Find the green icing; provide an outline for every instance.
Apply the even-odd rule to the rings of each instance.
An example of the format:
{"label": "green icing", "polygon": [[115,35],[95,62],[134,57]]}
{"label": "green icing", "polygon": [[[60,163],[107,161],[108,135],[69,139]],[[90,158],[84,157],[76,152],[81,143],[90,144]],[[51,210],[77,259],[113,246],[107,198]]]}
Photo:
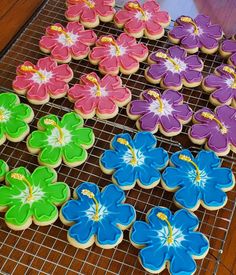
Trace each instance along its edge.
{"label": "green icing", "polygon": [[35,152],[39,153],[38,159],[41,164],[53,167],[59,166],[62,160],[72,166],[76,166],[82,163],[86,160],[87,156],[86,150],[92,146],[94,142],[94,136],[93,132],[91,128],[83,128],[83,119],[79,115],[74,112],[72,112],[64,115],[60,122],[57,116],[53,115],[48,115],[41,118],[38,123],[38,128],[39,130],[32,132],[28,139],[27,143],[29,150]]}
{"label": "green icing", "polygon": [[[70,193],[69,187],[64,182],[56,182],[57,178],[57,175],[54,169],[47,167],[41,167],[36,168],[32,174],[24,167],[20,167],[7,172],[5,179],[7,185],[0,187],[0,207],[6,211],[5,218],[7,223],[17,228],[23,226],[31,217],[38,223],[49,223],[57,217],[58,213],[57,205],[61,205],[68,200]],[[32,189],[32,195],[31,197],[30,186]]]}
{"label": "green icing", "polygon": [[5,175],[9,169],[9,168],[5,161],[4,161],[0,159],[0,181],[2,181],[4,179]]}

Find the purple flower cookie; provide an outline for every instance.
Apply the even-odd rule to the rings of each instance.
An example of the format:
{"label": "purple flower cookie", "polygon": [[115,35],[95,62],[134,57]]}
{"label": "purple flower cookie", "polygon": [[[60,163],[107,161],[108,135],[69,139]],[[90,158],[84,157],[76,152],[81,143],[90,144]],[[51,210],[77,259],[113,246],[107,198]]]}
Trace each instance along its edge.
{"label": "purple flower cookie", "polygon": [[136,125],[139,130],[155,133],[159,130],[163,135],[168,136],[172,136],[176,135],[180,133],[182,129],[182,125],[187,123],[191,120],[192,114],[192,110],[187,104],[183,104],[183,96],[176,91],[170,90],[166,90],[162,95],[159,90],[147,90],[142,93],[139,100],[135,100],[131,102],[128,106],[127,111],[128,116],[132,119],[137,120]]}
{"label": "purple flower cookie", "polygon": [[222,56],[223,57],[228,58],[228,63],[234,66],[236,66],[236,35],[234,35],[231,40],[224,40],[220,47],[219,51]]}
{"label": "purple flower cookie", "polygon": [[220,26],[221,25],[211,24],[210,17],[200,14],[194,20],[190,17],[186,16],[181,16],[176,20],[174,28],[168,33],[168,37],[171,42],[175,44],[179,44],[189,53],[196,53],[200,48],[203,53],[212,54],[216,52],[219,46],[219,41],[223,36],[223,32]]}
{"label": "purple flower cookie", "polygon": [[211,93],[210,98],[210,102],[214,105],[218,106],[219,105],[230,105],[236,108],[236,71],[233,66],[222,64],[222,65],[216,68],[214,73],[207,76],[203,81],[202,86],[205,91],[209,93]]}
{"label": "purple flower cookie", "polygon": [[178,46],[173,46],[168,49],[166,53],[162,50],[152,53],[149,57],[148,61],[151,65],[146,69],[145,74],[146,79],[150,82],[154,84],[160,83],[161,87],[171,89],[177,91],[181,89],[183,85],[187,87],[194,87],[199,86],[202,80],[202,75],[203,63],[201,59],[196,55],[187,56],[187,52],[183,49]]}
{"label": "purple flower cookie", "polygon": [[189,132],[189,136],[192,142],[196,144],[205,144],[206,149],[210,149],[220,156],[226,156],[230,151],[236,152],[236,110],[229,106],[225,105],[216,107],[215,112],[212,112],[209,108],[204,108],[196,112],[193,117],[193,121],[195,124],[190,128]]}

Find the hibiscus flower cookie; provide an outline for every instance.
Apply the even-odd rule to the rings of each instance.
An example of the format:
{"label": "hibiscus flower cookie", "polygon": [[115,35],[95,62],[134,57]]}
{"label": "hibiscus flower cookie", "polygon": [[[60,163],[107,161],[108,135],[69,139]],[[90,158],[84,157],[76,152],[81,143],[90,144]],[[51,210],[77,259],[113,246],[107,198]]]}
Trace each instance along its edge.
{"label": "hibiscus flower cookie", "polygon": [[145,76],[148,81],[153,84],[159,84],[160,82],[161,87],[175,90],[177,91],[181,89],[183,85],[187,87],[196,87],[200,85],[203,77],[201,72],[203,68],[203,63],[200,58],[196,55],[187,56],[187,52],[183,49],[178,46],[173,46],[168,49],[166,53],[162,50],[158,50],[158,51],[151,54],[148,61],[151,65],[147,68],[145,72]]}
{"label": "hibiscus flower cookie", "polygon": [[0,96],[0,145],[4,143],[7,140],[14,142],[19,142],[23,140],[29,134],[30,130],[28,125],[33,119],[34,113],[30,106],[25,104],[21,103],[19,97],[13,93],[1,93]]}
{"label": "hibiscus flower cookie", "polygon": [[93,28],[99,25],[100,21],[105,22],[111,22],[115,13],[115,9],[113,8],[115,5],[115,1],[113,0],[67,0],[66,2],[67,6],[67,10],[65,14],[66,18],[70,21],[78,21],[82,24],[87,28]]}
{"label": "hibiscus flower cookie", "polygon": [[171,42],[175,44],[179,44],[189,53],[196,53],[199,49],[203,52],[207,54],[212,54],[216,52],[219,46],[219,42],[223,37],[223,31],[220,25],[210,23],[210,17],[200,14],[194,19],[188,16],[181,16],[176,20],[174,28],[168,33],[168,37]]}
{"label": "hibiscus flower cookie", "polygon": [[140,4],[136,1],[129,1],[125,4],[124,8],[120,10],[116,13],[114,17],[114,21],[118,28],[123,28],[130,35],[134,37],[139,38],[145,35],[147,38],[155,40],[161,38],[164,34],[164,28],[168,26],[171,20],[168,12],[164,11],[160,11],[160,5],[154,0],[146,0],[143,5]]}
{"label": "hibiscus flower cookie", "polygon": [[88,149],[93,146],[94,140],[94,135],[92,129],[88,128],[83,128],[83,120],[80,116],[73,112],[64,115],[60,121],[57,116],[53,115],[48,115],[41,118],[38,123],[38,130],[31,133],[27,140],[27,145],[29,152],[34,154],[38,154],[38,162],[42,165],[48,166],[54,168],[59,166],[63,160],[64,163],[70,167],[78,166],[86,161],[87,157],[86,149]]}
{"label": "hibiscus flower cookie", "polygon": [[196,263],[193,259],[201,259],[205,257],[209,250],[209,242],[205,235],[197,231],[199,225],[199,221],[196,215],[184,209],[179,210],[173,215],[169,209],[162,207],[153,207],[148,213],[146,217],[146,222],[142,221],[137,221],[134,223],[130,232],[130,241],[135,247],[141,249],[139,253],[139,260],[144,269],[153,274],[159,274],[167,267],[171,275],[190,274],[194,274],[197,268]]}
{"label": "hibiscus flower cookie", "polygon": [[129,190],[133,188],[136,182],[141,188],[150,189],[158,185],[160,178],[160,171],[166,167],[168,163],[168,153],[161,147],[156,148],[157,141],[154,135],[148,132],[138,132],[132,140],[131,136],[127,133],[119,134],[114,137],[111,143],[111,149],[104,152],[100,159],[100,166],[103,172],[107,174],[112,174],[112,181],[124,190]]}
{"label": "hibiscus flower cookie", "polygon": [[69,187],[64,182],[57,182],[57,175],[54,169],[46,167],[39,167],[34,170],[32,174],[24,167],[19,167],[8,172],[5,179],[6,185],[0,187],[0,211],[6,212],[5,217],[5,221],[8,227],[14,230],[23,230],[28,228],[33,223],[40,226],[45,226],[54,223],[58,217],[58,211],[57,206],[59,206],[69,199],[70,195]]}
{"label": "hibiscus flower cookie", "polygon": [[183,150],[173,154],[170,160],[173,167],[167,167],[162,176],[162,187],[168,191],[176,192],[174,196],[174,200],[177,206],[185,208],[192,211],[195,211],[199,208],[200,204],[208,210],[216,210],[223,207],[227,202],[227,196],[225,192],[232,190],[235,184],[235,179],[231,169],[227,168],[221,167],[221,160],[213,151],[200,151],[198,155],[194,158],[189,150]]}
{"label": "hibiscus flower cookie", "polygon": [[39,59],[36,65],[33,65],[31,62],[27,61],[22,65],[18,66],[17,71],[17,75],[13,83],[13,88],[15,92],[22,95],[26,95],[27,98],[30,103],[39,105],[47,103],[49,101],[50,97],[54,99],[60,98],[65,96],[68,92],[69,88],[68,82],[73,78],[73,72],[69,66],[65,64],[61,65],[57,65],[56,61],[49,57]]}
{"label": "hibiscus flower cookie", "polygon": [[129,204],[124,204],[125,198],[125,193],[118,187],[113,184],[107,185],[101,192],[97,185],[92,183],[84,182],[75,190],[74,195],[75,199],[67,202],[61,209],[60,216],[61,221],[66,225],[71,226],[67,235],[69,243],[78,248],[84,249],[93,245],[93,243],[102,248],[107,249],[113,248],[121,242],[123,238],[123,231],[130,227],[135,220],[136,216],[135,210],[133,206]]}
{"label": "hibiscus flower cookie", "polygon": [[92,64],[99,66],[99,71],[103,74],[107,74],[116,75],[120,72],[127,75],[135,73],[139,68],[139,62],[143,61],[147,58],[148,54],[148,48],[142,43],[137,43],[135,38],[128,35],[128,34],[122,33],[116,40],[112,35],[102,36],[97,40],[96,45],[92,50],[89,55],[89,59]]}
{"label": "hibiscus flower cookie", "polygon": [[77,22],[69,22],[65,28],[61,24],[57,23],[51,26],[46,29],[46,35],[42,37],[39,43],[40,48],[43,52],[47,53],[51,53],[51,56],[58,62],[66,63],[70,62],[72,58],[78,60],[88,57],[87,56],[90,51],[90,46],[94,44],[97,38],[95,32],[91,30],[84,30],[84,26]]}
{"label": "hibiscus flower cookie", "polygon": [[219,156],[223,156],[227,155],[230,151],[236,152],[236,110],[229,106],[225,105],[216,107],[215,112],[212,112],[209,108],[204,108],[198,111],[194,114],[193,119],[194,125],[190,128],[189,132],[189,136],[192,142],[196,144],[205,144],[206,149],[209,149],[213,151]]}
{"label": "hibiscus flower cookie", "polygon": [[118,108],[126,105],[131,99],[131,93],[129,89],[122,86],[122,79],[118,76],[107,75],[100,79],[96,73],[91,73],[87,75],[83,75],[80,79],[80,83],[75,85],[69,90],[68,95],[69,100],[75,103],[74,107],[76,112],[80,114],[84,118],[91,118],[96,115],[101,119],[109,119],[115,117],[118,113]]}
{"label": "hibiscus flower cookie", "polygon": [[232,66],[226,65],[224,64],[216,68],[214,73],[209,75],[203,80],[202,85],[203,89],[208,93],[210,93],[210,102],[214,105],[216,106],[221,105],[230,105],[236,108],[236,71],[234,67]]}
{"label": "hibiscus flower cookie", "polygon": [[235,35],[231,38],[233,39],[224,40],[221,45],[219,49],[219,51],[222,57],[227,58],[228,58],[228,63],[233,66],[236,67],[236,35]]}
{"label": "hibiscus flower cookie", "polygon": [[149,131],[155,133],[159,130],[163,135],[167,136],[171,136],[178,135],[182,130],[182,125],[187,123],[191,120],[192,116],[192,110],[187,104],[183,104],[183,96],[176,91],[170,90],[166,90],[162,95],[159,90],[147,90],[142,93],[139,100],[134,100],[128,105],[127,109],[127,113],[130,119],[137,120],[136,125],[139,130],[145,131]]}

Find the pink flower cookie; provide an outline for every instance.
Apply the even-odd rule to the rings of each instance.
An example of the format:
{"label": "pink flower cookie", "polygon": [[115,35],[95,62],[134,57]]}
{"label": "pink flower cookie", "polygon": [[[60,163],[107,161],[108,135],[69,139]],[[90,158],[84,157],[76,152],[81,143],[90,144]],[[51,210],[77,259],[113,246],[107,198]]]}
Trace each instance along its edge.
{"label": "pink flower cookie", "polygon": [[210,149],[220,156],[224,156],[228,154],[231,150],[236,153],[236,110],[229,106],[225,105],[216,107],[215,112],[212,112],[209,108],[204,108],[198,111],[194,114],[193,121],[195,124],[190,128],[189,132],[189,136],[192,142],[196,144],[205,144],[206,149]]}
{"label": "pink flower cookie", "polygon": [[230,39],[226,40],[224,40],[219,49],[219,51],[222,57],[227,58],[228,58],[228,63],[236,67],[236,35],[234,35],[230,41]]}
{"label": "pink flower cookie", "polygon": [[76,112],[80,114],[84,118],[91,118],[95,116],[95,114],[102,119],[108,119],[112,118],[116,116],[118,112],[118,108],[126,105],[131,99],[131,93],[129,89],[122,86],[122,82],[119,76],[106,75],[101,80],[96,73],[89,73],[91,74],[83,75],[80,79],[80,83],[75,85],[69,90],[68,95],[69,100],[76,103],[74,107]]}
{"label": "pink flower cookie", "polygon": [[135,1],[130,1],[125,4],[124,8],[116,13],[114,17],[114,21],[118,28],[123,28],[129,34],[134,37],[139,38],[145,35],[148,38],[154,40],[161,38],[164,34],[164,28],[170,24],[170,17],[167,11],[160,11],[160,5],[154,0],[148,0],[142,5]]}
{"label": "pink flower cookie", "polygon": [[94,65],[99,65],[99,71],[103,74],[107,74],[116,75],[120,72],[127,75],[135,73],[139,68],[139,62],[143,61],[147,58],[148,54],[148,48],[142,43],[137,43],[135,38],[128,35],[128,34],[123,33],[115,40],[112,35],[102,36],[97,40],[96,45],[89,54],[89,58],[90,62]]}
{"label": "pink flower cookie", "polygon": [[100,21],[105,22],[111,22],[115,13],[115,9],[113,8],[115,5],[115,1],[113,0],[68,0],[66,1],[67,5],[67,10],[65,14],[66,18],[70,21],[78,21],[86,27],[89,28],[93,28],[99,25]]}
{"label": "pink flower cookie", "polygon": [[69,66],[65,64],[59,65],[50,57],[48,57],[39,59],[36,65],[32,64],[31,62],[27,61],[23,64],[17,67],[17,75],[13,83],[13,88],[16,93],[25,95],[30,103],[39,105],[47,103],[49,101],[50,97],[54,99],[62,97],[66,95],[69,89],[68,83],[73,77],[73,72]]}
{"label": "pink flower cookie", "polygon": [[71,58],[78,60],[82,59],[87,57],[87,56],[90,51],[89,47],[95,43],[97,37],[94,31],[90,30],[84,30],[84,26],[77,22],[71,22],[64,28],[61,24],[57,23],[51,26],[46,29],[46,35],[42,37],[39,43],[41,50],[46,53],[51,53],[52,57],[58,62],[67,63],[71,61]]}

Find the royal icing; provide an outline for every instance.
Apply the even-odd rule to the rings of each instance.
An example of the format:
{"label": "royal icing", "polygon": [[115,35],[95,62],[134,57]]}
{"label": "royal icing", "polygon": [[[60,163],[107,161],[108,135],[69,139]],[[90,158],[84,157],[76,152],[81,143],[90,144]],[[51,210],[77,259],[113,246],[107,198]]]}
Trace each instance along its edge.
{"label": "royal icing", "polygon": [[58,211],[57,206],[62,204],[70,197],[70,191],[68,186],[62,182],[56,182],[57,176],[55,170],[45,167],[37,167],[32,174],[24,167],[20,167],[10,171],[6,175],[6,185],[0,187],[0,209],[6,212],[5,217],[6,224],[11,228],[17,230],[22,230],[27,228],[31,225],[32,221],[38,225],[46,225],[50,224],[56,220],[58,216]]}
{"label": "royal icing", "polygon": [[154,0],[148,0],[142,5],[135,1],[129,1],[125,4],[124,8],[120,10],[115,14],[114,18],[114,22],[120,27],[124,27],[125,31],[131,35],[135,37],[140,37],[144,35],[154,39],[158,36],[160,39],[164,34],[164,27],[168,26],[170,22],[170,17],[168,13],[164,11],[160,11],[160,7],[158,3]]}
{"label": "royal icing", "polygon": [[28,125],[32,120],[34,115],[33,111],[30,106],[26,105],[27,104],[20,103],[18,96],[12,93],[1,93],[0,96],[0,144],[3,144],[7,140],[14,142],[18,142],[23,140],[28,134],[30,129]]}
{"label": "royal icing", "polygon": [[128,114],[132,119],[137,119],[137,127],[144,131],[149,131],[153,133],[157,132],[159,127],[161,132],[165,135],[172,134],[177,134],[181,132],[182,128],[182,124],[189,122],[192,116],[192,110],[187,104],[183,104],[183,96],[179,93],[175,91],[171,90],[166,90],[162,95],[159,90],[148,90],[142,93],[139,100],[133,100],[129,105],[127,109]]}
{"label": "royal icing", "polygon": [[162,147],[156,148],[157,141],[154,135],[148,132],[138,132],[132,140],[131,136],[127,133],[119,134],[114,137],[111,143],[111,150],[106,150],[101,157],[100,161],[100,165],[103,171],[108,174],[113,174],[112,178],[113,182],[119,185],[124,190],[128,190],[134,187],[136,182],[142,187],[147,189],[152,188],[158,184],[160,179],[160,170],[166,166],[168,162],[168,154]]}
{"label": "royal icing", "polygon": [[203,81],[203,89],[211,93],[210,97],[211,101],[214,105],[231,105],[236,108],[236,71],[234,67],[232,66],[226,65],[224,64],[216,68],[215,72],[212,74],[207,76]]}
{"label": "royal icing", "polygon": [[46,29],[46,35],[42,37],[39,43],[41,49],[45,52],[51,53],[51,56],[59,62],[67,63],[71,61],[71,57],[77,60],[82,59],[86,57],[90,51],[90,46],[94,44],[97,38],[95,32],[91,30],[84,30],[84,26],[77,22],[69,22],[65,28],[61,24],[57,23],[51,26]]}
{"label": "royal icing", "polygon": [[100,79],[95,72],[90,74],[84,75],[80,78],[80,83],[75,85],[69,90],[68,95],[69,99],[75,103],[74,107],[76,112],[78,112],[82,117],[86,118],[90,118],[96,115],[101,118],[111,118],[115,116],[118,112],[118,107],[121,107],[127,104],[131,99],[131,93],[129,89],[122,86],[122,79],[118,76],[107,75]]}
{"label": "royal icing", "polygon": [[141,221],[137,221],[133,224],[130,235],[130,239],[133,245],[141,249],[139,253],[139,258],[142,265],[149,273],[159,273],[167,267],[171,275],[192,274],[196,271],[196,263],[193,258],[204,258],[208,252],[209,248],[209,241],[202,233],[196,232],[199,222],[198,218],[192,213],[184,209],[179,210],[173,215],[169,209],[162,207],[154,207],[149,212],[146,218],[147,222]]}
{"label": "royal icing", "polygon": [[234,35],[230,41],[230,39],[226,40],[223,41],[220,47],[220,51],[221,55],[228,58],[228,63],[236,67],[236,34],[235,37]]}
{"label": "royal icing", "polygon": [[194,143],[202,144],[206,142],[206,147],[214,151],[218,155],[225,155],[229,153],[230,149],[235,151],[236,143],[236,110],[229,106],[225,105],[223,106],[216,107],[215,112],[212,112],[209,108],[204,108],[196,112],[193,117],[194,125],[190,128],[189,135],[191,139]]}
{"label": "royal icing", "polygon": [[18,74],[13,82],[13,88],[16,93],[22,94],[26,94],[27,99],[34,104],[42,104],[48,102],[50,97],[52,98],[59,98],[64,96],[67,92],[69,88],[68,82],[73,78],[73,72],[69,66],[65,64],[61,65],[57,65],[56,61],[55,61],[50,57],[46,57],[38,60],[37,64],[35,65],[28,61],[25,62],[17,68],[17,74]]}
{"label": "royal icing", "polygon": [[170,88],[175,90],[179,90],[183,87],[181,85],[194,87],[199,85],[202,80],[202,75],[203,63],[200,58],[196,55],[187,56],[187,52],[183,49],[178,46],[173,46],[168,49],[166,53],[162,49],[155,52],[150,55],[149,59],[152,64],[147,68],[146,72],[147,80],[151,79],[151,81],[157,83],[161,82],[161,86],[166,88]]}
{"label": "royal icing", "polygon": [[[6,162],[0,159],[0,181],[3,181],[7,172],[8,172],[9,168]],[[0,208],[1,210],[1,206]]]}
{"label": "royal icing", "polygon": [[174,198],[175,202],[180,206],[193,211],[197,210],[201,203],[207,209],[215,210],[223,207],[227,201],[227,196],[225,192],[230,190],[234,187],[235,181],[233,173],[230,168],[221,167],[221,160],[214,152],[201,150],[196,157],[193,156],[190,151],[185,149],[185,150],[180,151],[173,154],[170,160],[173,166],[174,167],[167,167],[162,176],[163,187],[170,191],[176,191]]}
{"label": "royal icing", "polygon": [[190,17],[186,16],[182,16],[177,19],[174,27],[169,33],[169,37],[174,39],[173,43],[174,42],[181,45],[185,50],[193,52],[197,52],[199,48],[203,51],[210,51],[212,54],[216,51],[219,45],[219,41],[223,36],[223,32],[221,26],[216,24],[211,24],[210,17],[200,14],[194,20]]}
{"label": "royal icing", "polygon": [[98,64],[100,72],[104,74],[108,74],[117,75],[120,71],[125,74],[130,74],[130,72],[135,73],[139,68],[139,62],[143,61],[147,58],[148,52],[148,48],[142,43],[137,43],[135,38],[128,35],[128,34],[123,33],[115,40],[114,36],[109,35],[105,36],[101,36],[97,41],[95,46],[89,55],[90,62],[93,64]]}
{"label": "royal icing", "polygon": [[75,189],[75,199],[69,201],[62,207],[61,212],[62,222],[73,223],[68,232],[68,239],[72,245],[82,248],[90,247],[95,242],[97,246],[105,248],[112,248],[119,244],[122,240],[123,236],[122,230],[126,229],[135,221],[136,215],[134,207],[129,204],[124,204],[125,198],[125,192],[113,184],[107,185],[101,192],[97,185],[92,183],[85,182]]}
{"label": "royal icing", "polygon": [[38,128],[39,130],[32,132],[27,141],[27,146],[30,152],[39,154],[38,157],[39,163],[47,166],[54,167],[58,167],[62,160],[68,165],[73,167],[82,164],[86,160],[87,156],[86,150],[92,146],[94,142],[94,135],[92,129],[88,128],[83,128],[83,120],[80,116],[73,112],[64,115],[60,121],[57,116],[53,115],[48,115],[41,118],[38,123]]}

